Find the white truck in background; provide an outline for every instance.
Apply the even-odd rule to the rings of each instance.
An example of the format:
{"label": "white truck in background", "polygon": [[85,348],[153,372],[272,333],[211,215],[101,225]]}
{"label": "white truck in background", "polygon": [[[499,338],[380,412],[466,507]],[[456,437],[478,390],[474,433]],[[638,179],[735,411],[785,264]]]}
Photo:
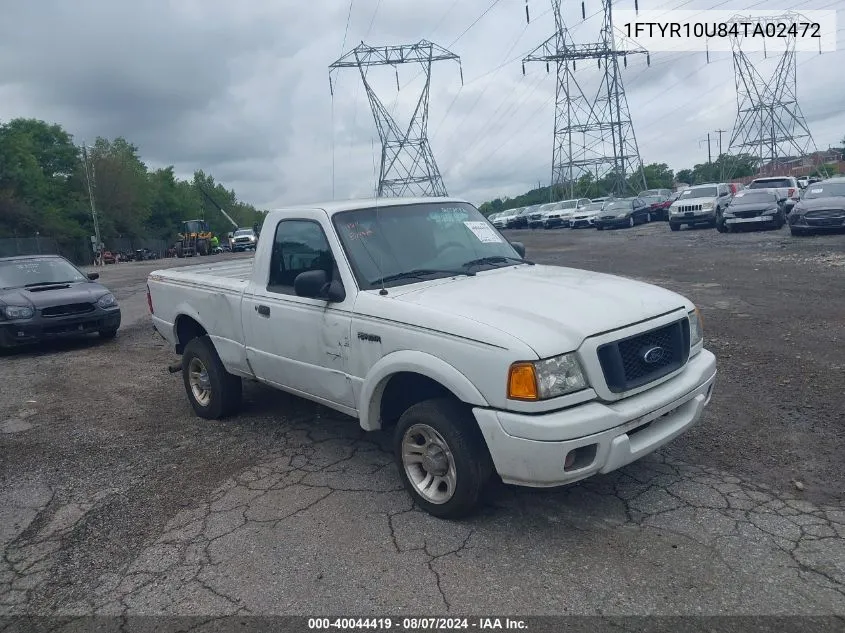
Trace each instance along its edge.
{"label": "white truck in background", "polygon": [[403,484],[419,507],[440,518],[458,518],[477,510],[485,484],[496,474],[506,483],[537,487],[559,486],[616,469],[654,451],[695,424],[710,400],[716,374],[716,357],[704,347],[700,313],[688,299],[662,288],[614,276],[529,262],[520,243],[509,243],[471,203],[447,198],[357,200],[278,210],[268,213],[254,259],[153,271],[148,278],[148,298],[154,326],[182,357],[180,366],[188,399],[198,416],[212,420],[237,413],[245,378],[315,401],[357,419],[363,430],[392,432],[394,455]]}

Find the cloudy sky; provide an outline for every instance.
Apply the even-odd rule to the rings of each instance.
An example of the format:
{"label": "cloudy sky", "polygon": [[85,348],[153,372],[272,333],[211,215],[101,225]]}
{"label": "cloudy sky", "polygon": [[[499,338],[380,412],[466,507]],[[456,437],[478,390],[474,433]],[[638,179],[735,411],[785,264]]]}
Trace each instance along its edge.
{"label": "cloudy sky", "polygon": [[[554,32],[548,0],[529,0],[531,24],[525,24],[525,0],[351,0],[246,0],[240,3],[220,0],[27,0],[2,0],[0,31],[0,120],[31,116],[61,123],[79,141],[122,135],[137,145],[150,168],[172,165],[185,177],[199,167],[261,209],[335,198],[369,196],[373,190],[380,144],[361,80],[355,69],[341,70],[334,78],[334,98],[329,93],[328,65],[363,40],[370,45],[394,45],[428,39],[460,55],[463,83],[457,63],[445,61],[433,65],[428,134],[448,192],[478,203],[497,196],[516,195],[550,178],[555,81],[542,64],[528,65],[524,76],[520,59]],[[706,135],[711,132],[715,154],[719,128],[727,145],[736,114],[734,75],[730,54],[686,53],[654,52],[649,68],[643,55],[631,60],[622,74],[643,162],[665,162],[677,170],[707,160]],[[845,137],[845,83],[841,79],[845,56],[845,24],[836,25],[837,51],[823,54],[798,53],[798,98],[819,149]],[[398,68],[400,91],[393,68],[372,69],[367,77],[401,126],[409,117],[422,82],[418,67],[408,64]],[[768,0],[638,0],[641,9],[774,9]],[[600,0],[585,0],[587,20],[582,22],[579,3],[565,2],[564,17],[577,44],[596,39],[600,25]],[[791,1],[796,10],[836,8],[841,0]],[[594,85],[599,71],[585,66],[578,75],[585,86]],[[755,55],[761,73],[770,72],[773,61]],[[633,9],[633,0],[619,0],[615,7]]]}

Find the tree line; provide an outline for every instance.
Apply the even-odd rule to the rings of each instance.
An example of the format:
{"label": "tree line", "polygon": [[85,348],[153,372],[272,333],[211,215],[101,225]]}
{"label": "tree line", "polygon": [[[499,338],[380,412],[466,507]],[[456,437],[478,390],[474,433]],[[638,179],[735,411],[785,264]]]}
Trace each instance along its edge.
{"label": "tree line", "polygon": [[204,218],[216,234],[223,235],[235,229],[203,194],[202,189],[241,226],[251,227],[263,221],[263,212],[239,200],[235,192],[227,189],[201,170],[196,171],[190,181],[176,178],[173,166],[150,170],[140,158],[138,147],[121,137],[110,140],[98,137],[90,147],[84,149],[74,143],[72,136],[59,125],[33,119],[18,118],[0,124],[0,237],[30,237],[37,234],[54,238],[61,244],[94,236],[91,197],[97,213],[101,237],[106,243],[113,238],[153,238],[174,242],[184,220]]}

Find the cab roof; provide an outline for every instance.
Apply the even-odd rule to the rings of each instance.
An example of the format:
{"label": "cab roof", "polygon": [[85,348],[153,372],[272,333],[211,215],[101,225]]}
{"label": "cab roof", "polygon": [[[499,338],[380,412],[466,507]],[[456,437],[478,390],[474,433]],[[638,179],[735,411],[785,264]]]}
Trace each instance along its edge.
{"label": "cab roof", "polygon": [[354,210],[400,206],[437,203],[437,204],[450,203],[472,204],[463,199],[448,197],[410,197],[400,198],[374,198],[343,200],[291,206],[272,209],[270,213],[281,211],[323,210],[330,216],[340,212]]}

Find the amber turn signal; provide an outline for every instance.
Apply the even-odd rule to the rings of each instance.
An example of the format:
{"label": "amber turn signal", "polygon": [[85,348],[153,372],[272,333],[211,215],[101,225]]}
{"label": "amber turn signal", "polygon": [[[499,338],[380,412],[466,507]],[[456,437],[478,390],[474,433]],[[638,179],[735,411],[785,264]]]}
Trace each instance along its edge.
{"label": "amber turn signal", "polygon": [[508,379],[508,399],[533,401],[538,399],[538,393],[535,369],[532,363],[515,363],[510,367]]}

